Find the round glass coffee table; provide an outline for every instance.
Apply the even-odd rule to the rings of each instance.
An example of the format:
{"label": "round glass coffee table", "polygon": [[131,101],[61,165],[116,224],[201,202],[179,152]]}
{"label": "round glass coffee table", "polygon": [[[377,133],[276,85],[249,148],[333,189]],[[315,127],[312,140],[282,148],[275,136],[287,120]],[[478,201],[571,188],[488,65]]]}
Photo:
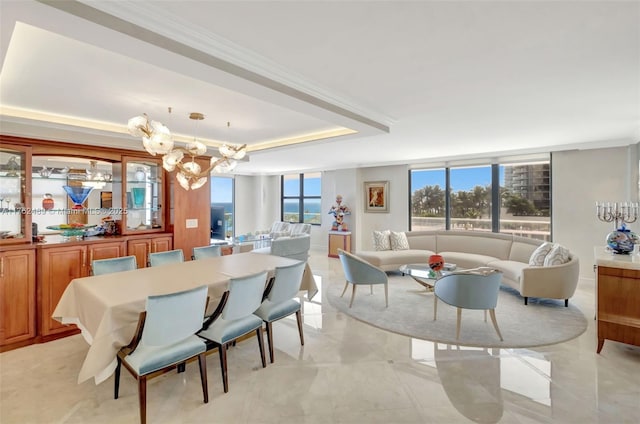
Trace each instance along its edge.
{"label": "round glass coffee table", "polygon": [[428,264],[408,264],[400,266],[399,270],[402,274],[411,276],[416,282],[424,287],[428,291],[433,291],[436,280],[442,276],[456,269],[456,265],[452,264],[446,264],[443,270],[439,272],[433,271]]}

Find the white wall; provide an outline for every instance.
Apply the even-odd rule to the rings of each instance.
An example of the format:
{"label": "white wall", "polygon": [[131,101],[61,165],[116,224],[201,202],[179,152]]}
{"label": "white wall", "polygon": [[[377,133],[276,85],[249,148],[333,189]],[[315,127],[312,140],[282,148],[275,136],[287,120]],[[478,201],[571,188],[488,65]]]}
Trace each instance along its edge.
{"label": "white wall", "polygon": [[[408,175],[409,169],[407,165],[396,165],[396,166],[361,168],[358,173],[358,210],[363,212],[360,217],[355,245],[358,250],[373,250],[372,231],[377,230],[407,231],[409,227],[409,197]],[[364,183],[373,181],[389,181],[389,213],[377,213],[365,212],[365,204]]]}
{"label": "white wall", "polygon": [[[608,149],[576,150],[552,153],[552,221],[553,240],[566,246],[579,257],[581,263],[580,270],[582,278],[594,279],[593,269],[594,261],[593,249],[596,245],[601,246],[605,244],[605,238],[615,225],[602,222],[597,219],[595,209],[595,201],[638,201],[638,145]],[[633,230],[640,231],[640,222],[629,225]]]}
{"label": "white wall", "polygon": [[261,230],[266,230],[270,229],[273,222],[280,219],[280,180],[279,176],[245,176],[239,175],[235,177],[235,234],[238,235]]}

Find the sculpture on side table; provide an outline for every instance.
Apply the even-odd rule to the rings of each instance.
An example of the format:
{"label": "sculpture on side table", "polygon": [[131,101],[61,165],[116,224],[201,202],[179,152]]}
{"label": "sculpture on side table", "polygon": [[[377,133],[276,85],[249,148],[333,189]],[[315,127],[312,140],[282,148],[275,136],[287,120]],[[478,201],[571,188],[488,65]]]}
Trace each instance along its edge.
{"label": "sculpture on side table", "polygon": [[341,203],[343,199],[341,195],[336,195],[336,204],[331,207],[329,214],[334,215],[334,221],[331,230],[334,231],[348,231],[348,226],[344,221],[344,217],[351,214],[350,209],[346,206]]}

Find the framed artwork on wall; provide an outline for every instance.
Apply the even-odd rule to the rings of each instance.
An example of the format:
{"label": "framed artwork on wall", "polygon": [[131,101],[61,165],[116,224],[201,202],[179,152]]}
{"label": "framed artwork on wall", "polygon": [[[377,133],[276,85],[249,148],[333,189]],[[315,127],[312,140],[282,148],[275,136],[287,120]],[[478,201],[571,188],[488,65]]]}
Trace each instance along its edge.
{"label": "framed artwork on wall", "polygon": [[374,182],[364,182],[365,200],[365,212],[378,212],[389,213],[389,181],[376,181]]}

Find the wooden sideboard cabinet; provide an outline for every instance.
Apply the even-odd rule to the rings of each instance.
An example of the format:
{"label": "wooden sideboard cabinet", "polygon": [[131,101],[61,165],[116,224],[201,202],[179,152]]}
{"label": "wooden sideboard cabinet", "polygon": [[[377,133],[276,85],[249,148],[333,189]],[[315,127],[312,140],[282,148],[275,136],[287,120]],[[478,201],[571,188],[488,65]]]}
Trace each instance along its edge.
{"label": "wooden sideboard cabinet", "polygon": [[[152,236],[129,239],[127,242],[127,254],[135,256],[136,258],[138,268],[143,268],[147,266],[148,258],[149,253],[154,253],[172,250],[172,236],[163,235],[161,236]],[[187,254],[185,251],[185,257]]]}
{"label": "wooden sideboard cabinet", "polygon": [[0,346],[29,341],[36,337],[36,294],[35,249],[22,249],[18,250],[7,250],[0,253]]}
{"label": "wooden sideboard cabinet", "polygon": [[640,346],[640,269],[629,269],[597,265],[597,334],[598,339],[597,352],[600,353],[606,339],[634,345]]}

